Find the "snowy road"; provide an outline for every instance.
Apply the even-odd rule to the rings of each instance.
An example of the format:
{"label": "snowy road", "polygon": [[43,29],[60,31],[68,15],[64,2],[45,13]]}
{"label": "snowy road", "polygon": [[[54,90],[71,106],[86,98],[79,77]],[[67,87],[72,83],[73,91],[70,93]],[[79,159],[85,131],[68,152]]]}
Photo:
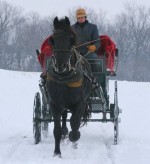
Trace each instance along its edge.
{"label": "snowy road", "polygon": [[[78,149],[73,149],[71,143],[66,141],[66,142],[61,143],[62,159],[60,159],[53,157],[54,145],[54,139],[52,133],[53,123],[50,124],[49,133],[49,137],[45,139],[38,145],[34,145],[32,126],[33,99],[34,99],[35,92],[39,91],[38,85],[39,73],[29,73],[0,70],[1,83],[0,88],[0,164],[46,164],[50,163],[57,164],[78,164],[82,163],[91,164],[142,164],[148,164],[150,160],[150,130],[149,126],[150,118],[150,83],[125,82],[118,82],[119,107],[123,109],[123,112],[120,116],[122,121],[119,128],[120,132],[120,136],[119,145],[115,146],[113,144],[113,123],[90,123],[81,129],[81,138],[78,143]],[[113,101],[113,83],[111,80],[110,85],[110,100]],[[99,113],[92,116],[95,118],[99,117]]]}

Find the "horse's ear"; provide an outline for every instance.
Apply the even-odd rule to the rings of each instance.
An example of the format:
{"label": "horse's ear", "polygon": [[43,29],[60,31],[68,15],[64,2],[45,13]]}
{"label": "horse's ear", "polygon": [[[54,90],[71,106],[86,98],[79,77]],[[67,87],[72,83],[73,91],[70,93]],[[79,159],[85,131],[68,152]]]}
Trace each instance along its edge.
{"label": "horse's ear", "polygon": [[70,26],[70,22],[69,18],[65,16],[65,20],[66,24]]}
{"label": "horse's ear", "polygon": [[54,28],[58,28],[57,27],[59,23],[58,17],[55,17],[53,23]]}

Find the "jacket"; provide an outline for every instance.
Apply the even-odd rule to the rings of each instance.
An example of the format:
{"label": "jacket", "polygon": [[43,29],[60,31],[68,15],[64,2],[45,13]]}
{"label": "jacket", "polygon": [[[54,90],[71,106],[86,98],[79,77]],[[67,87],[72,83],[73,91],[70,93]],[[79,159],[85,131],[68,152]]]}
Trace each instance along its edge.
{"label": "jacket", "polygon": [[100,46],[100,41],[98,39],[99,39],[99,34],[97,26],[95,24],[89,23],[86,19],[86,22],[81,26],[80,22],[79,24],[78,22],[73,25],[72,24],[72,29],[73,29],[77,36],[77,46],[83,44],[94,40],[98,40],[98,41],[95,41],[79,47],[78,50],[80,51],[81,55],[85,55],[88,51],[88,50],[87,46],[89,45],[93,45],[93,43],[96,47],[96,50],[98,50]]}

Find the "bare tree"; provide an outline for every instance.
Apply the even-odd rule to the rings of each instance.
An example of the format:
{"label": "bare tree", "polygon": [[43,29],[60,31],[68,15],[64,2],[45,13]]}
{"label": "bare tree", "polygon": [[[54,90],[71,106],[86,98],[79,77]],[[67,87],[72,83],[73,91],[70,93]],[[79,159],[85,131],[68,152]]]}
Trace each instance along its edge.
{"label": "bare tree", "polygon": [[[117,75],[117,78],[129,80],[137,80],[142,81],[150,80],[150,75],[147,70],[150,70],[150,54],[149,56],[150,48],[150,10],[143,6],[138,6],[135,4],[129,3],[125,3],[125,11],[117,15],[114,20],[109,21],[106,17],[106,13],[101,10],[96,12],[92,9],[84,7],[82,7],[86,9],[88,15],[87,18],[91,23],[97,24],[100,35],[106,34],[110,36],[116,43],[119,50],[119,66]],[[27,71],[36,71],[40,70],[39,64],[37,58],[35,54],[35,50],[40,48],[41,45],[46,38],[53,33],[53,23],[54,15],[49,17],[41,18],[39,14],[31,12],[25,16],[21,14],[23,13],[19,9],[5,2],[0,1],[0,68]],[[66,14],[70,19],[72,24],[76,22],[76,17],[75,13],[77,8],[81,8],[79,5],[78,7],[68,10],[68,14]]]}
{"label": "bare tree", "polygon": [[15,50],[14,54],[15,58],[16,68],[17,66],[19,70],[24,70],[28,71],[32,70],[36,71],[39,70],[39,66],[35,52],[36,49],[39,49],[42,43],[48,36],[52,34],[52,18],[48,17],[43,19],[40,17],[38,13],[32,12],[24,18],[25,20],[24,22],[16,27],[15,36],[13,42],[13,46]]}
{"label": "bare tree", "polygon": [[9,58],[9,54],[10,54],[9,50],[11,50],[10,44],[12,39],[13,31],[18,22],[17,19],[19,14],[20,16],[20,11],[15,7],[7,3],[2,1],[2,3],[0,0],[0,63],[1,67],[5,68],[9,68],[7,67],[11,59]]}
{"label": "bare tree", "polygon": [[138,80],[142,79],[144,72],[143,72],[145,65],[143,65],[147,59],[147,52],[146,54],[147,49],[150,45],[149,46],[150,38],[150,22],[149,20],[150,16],[147,9],[143,6],[138,6],[134,4],[125,3],[125,7],[126,11],[116,17],[116,21],[114,25],[114,34],[117,41],[117,45],[119,46],[120,52],[120,59],[122,63],[120,65],[125,68],[125,71],[124,70],[120,71],[122,72],[122,76],[126,74],[124,73],[128,74],[128,78],[131,80]]}

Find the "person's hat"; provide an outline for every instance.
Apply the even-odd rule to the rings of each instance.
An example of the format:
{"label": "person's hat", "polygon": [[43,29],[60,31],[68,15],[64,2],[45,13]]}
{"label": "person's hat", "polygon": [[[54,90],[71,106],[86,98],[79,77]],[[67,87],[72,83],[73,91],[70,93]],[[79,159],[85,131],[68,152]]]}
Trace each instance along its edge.
{"label": "person's hat", "polygon": [[82,17],[86,17],[87,15],[85,9],[81,9],[83,8],[79,9],[76,11],[76,18]]}

